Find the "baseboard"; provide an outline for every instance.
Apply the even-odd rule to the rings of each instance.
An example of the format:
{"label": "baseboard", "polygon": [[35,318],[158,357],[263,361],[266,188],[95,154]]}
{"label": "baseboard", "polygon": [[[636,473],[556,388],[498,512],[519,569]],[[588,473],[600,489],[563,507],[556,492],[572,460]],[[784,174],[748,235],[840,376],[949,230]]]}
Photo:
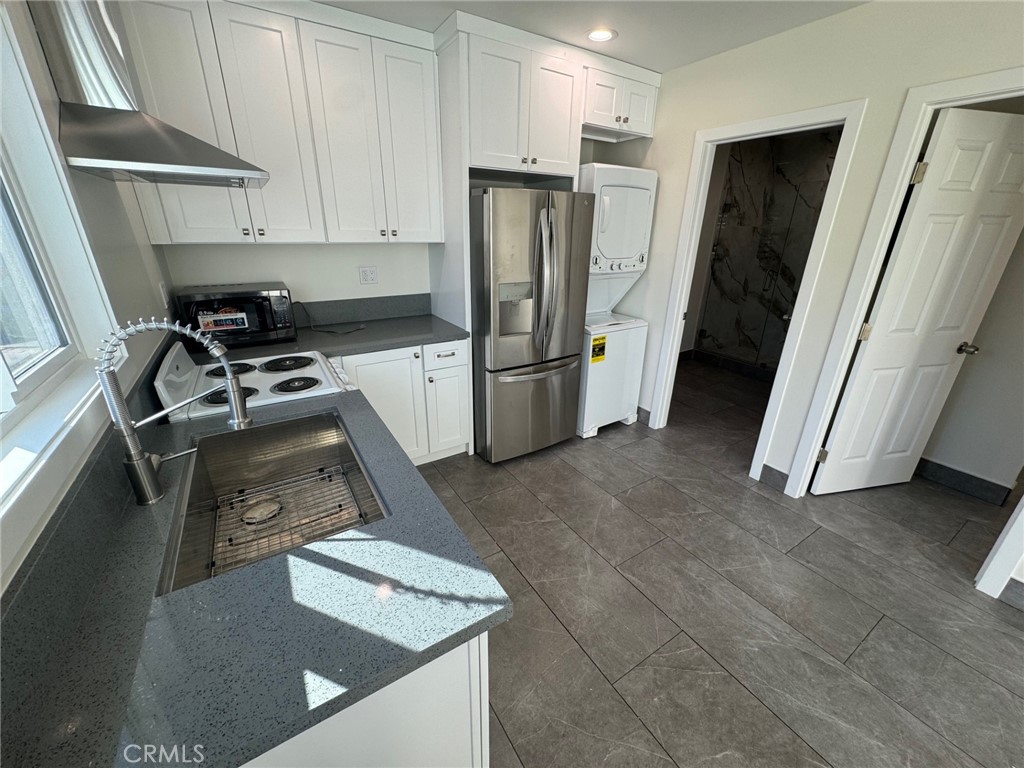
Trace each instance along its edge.
{"label": "baseboard", "polygon": [[685,361],[693,359],[694,355],[694,349],[688,349],[690,350],[681,351],[678,357],[679,361]]}
{"label": "baseboard", "polygon": [[759,480],[766,485],[774,489],[784,493],[789,477],[788,473],[785,473],[766,464],[763,465]]}
{"label": "baseboard", "polygon": [[916,470],[917,475],[992,504],[999,506],[1004,504],[1012,489],[947,466],[922,458]]}
{"label": "baseboard", "polygon": [[639,406],[637,413],[639,422],[645,425],[649,425],[650,419],[650,411]]}

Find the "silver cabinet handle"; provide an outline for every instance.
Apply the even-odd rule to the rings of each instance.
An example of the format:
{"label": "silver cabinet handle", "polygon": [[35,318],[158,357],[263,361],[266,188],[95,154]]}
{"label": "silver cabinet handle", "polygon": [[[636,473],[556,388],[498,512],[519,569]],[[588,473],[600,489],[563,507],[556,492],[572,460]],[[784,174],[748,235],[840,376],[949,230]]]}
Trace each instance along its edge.
{"label": "silver cabinet handle", "polygon": [[414,352],[414,355],[413,355],[415,359],[419,359],[421,356],[420,352]]}
{"label": "silver cabinet handle", "polygon": [[623,118],[623,123],[629,123],[629,117],[627,116]]}
{"label": "silver cabinet handle", "polygon": [[965,341],[960,344],[956,350],[957,354],[974,355],[978,354],[981,349],[977,346]]}
{"label": "silver cabinet handle", "polygon": [[525,164],[528,162],[528,158],[526,157],[522,157],[521,159],[521,163],[524,164]]}
{"label": "silver cabinet handle", "polygon": [[249,228],[243,228],[242,231],[243,236],[250,236],[251,233]]}
{"label": "silver cabinet handle", "polygon": [[578,359],[567,365],[564,365],[558,368],[543,372],[531,374],[526,374],[503,376],[498,377],[498,383],[513,383],[533,381],[550,378],[573,369],[579,366],[579,361]]}
{"label": "silver cabinet handle", "polygon": [[434,378],[432,377],[428,377],[428,382],[430,383],[434,383]]}
{"label": "silver cabinet handle", "polygon": [[397,235],[398,234],[396,229],[392,229],[394,230],[391,230],[391,235],[392,237],[396,237]]}
{"label": "silver cabinet handle", "polygon": [[616,116],[615,120],[617,123],[621,123],[622,121],[622,116]]}
{"label": "silver cabinet handle", "polygon": [[538,161],[536,157],[532,157],[530,162],[532,163],[530,164],[537,164]]}
{"label": "silver cabinet handle", "polygon": [[385,229],[381,229],[380,231],[380,235],[383,237],[387,237],[387,233]]}
{"label": "silver cabinet handle", "polygon": [[257,234],[260,236],[265,236],[265,231],[263,228],[259,228],[258,230],[257,228]]}
{"label": "silver cabinet handle", "polygon": [[456,351],[451,351],[447,352],[435,353],[435,357],[439,359],[442,358],[447,358],[456,356]]}

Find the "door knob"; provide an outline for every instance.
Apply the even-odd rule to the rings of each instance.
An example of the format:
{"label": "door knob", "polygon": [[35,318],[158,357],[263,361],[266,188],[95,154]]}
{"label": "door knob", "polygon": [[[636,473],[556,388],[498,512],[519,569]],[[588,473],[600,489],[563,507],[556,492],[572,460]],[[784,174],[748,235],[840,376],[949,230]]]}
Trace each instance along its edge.
{"label": "door knob", "polygon": [[958,354],[975,355],[979,353],[980,349],[979,347],[965,341],[958,346],[956,352]]}

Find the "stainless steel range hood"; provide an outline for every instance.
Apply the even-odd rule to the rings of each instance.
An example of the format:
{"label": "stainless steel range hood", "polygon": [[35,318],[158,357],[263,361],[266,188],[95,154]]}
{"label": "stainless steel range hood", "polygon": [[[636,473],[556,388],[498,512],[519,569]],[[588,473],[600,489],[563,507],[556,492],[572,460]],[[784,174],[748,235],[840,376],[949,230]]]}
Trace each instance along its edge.
{"label": "stainless steel range hood", "polygon": [[140,111],[132,87],[116,23],[116,10],[102,0],[61,0],[57,2],[33,2],[28,4],[61,102],[59,138],[68,166],[110,179],[230,187],[262,187],[270,177],[267,172],[219,148]]}

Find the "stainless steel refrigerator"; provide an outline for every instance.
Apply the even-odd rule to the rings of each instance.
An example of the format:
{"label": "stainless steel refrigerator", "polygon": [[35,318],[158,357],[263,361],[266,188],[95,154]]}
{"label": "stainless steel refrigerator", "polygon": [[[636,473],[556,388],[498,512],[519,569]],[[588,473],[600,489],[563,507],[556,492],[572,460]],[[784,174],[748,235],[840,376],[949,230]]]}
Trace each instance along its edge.
{"label": "stainless steel refrigerator", "polygon": [[474,402],[477,451],[488,461],[497,462],[532,452],[574,436],[577,418],[582,345],[589,272],[588,263],[594,204],[594,194],[486,187],[471,192],[471,267],[474,344]]}

